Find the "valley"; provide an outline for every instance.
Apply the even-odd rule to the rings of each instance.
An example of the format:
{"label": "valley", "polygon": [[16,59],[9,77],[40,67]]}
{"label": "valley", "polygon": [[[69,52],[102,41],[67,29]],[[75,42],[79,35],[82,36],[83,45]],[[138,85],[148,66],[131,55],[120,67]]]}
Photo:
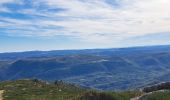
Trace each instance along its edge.
{"label": "valley", "polygon": [[170,73],[170,46],[156,46],[151,47],[143,47],[112,49],[103,49],[89,50],[53,51],[36,52],[6,53],[0,54],[0,81],[10,80],[25,79],[30,79],[34,78],[41,79],[47,81],[52,82],[56,80],[62,80],[66,82],[80,85],[86,87],[102,90],[129,90],[139,88],[149,84],[170,81],[169,75]]}

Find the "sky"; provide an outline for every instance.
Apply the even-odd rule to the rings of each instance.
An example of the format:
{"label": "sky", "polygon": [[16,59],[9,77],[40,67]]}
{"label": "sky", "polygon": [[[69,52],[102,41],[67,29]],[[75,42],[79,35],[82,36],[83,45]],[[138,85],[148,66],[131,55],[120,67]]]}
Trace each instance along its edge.
{"label": "sky", "polygon": [[170,0],[0,0],[0,52],[15,52],[20,51],[43,50],[52,50],[75,49],[107,48],[128,47],[137,46],[160,45],[170,45]]}

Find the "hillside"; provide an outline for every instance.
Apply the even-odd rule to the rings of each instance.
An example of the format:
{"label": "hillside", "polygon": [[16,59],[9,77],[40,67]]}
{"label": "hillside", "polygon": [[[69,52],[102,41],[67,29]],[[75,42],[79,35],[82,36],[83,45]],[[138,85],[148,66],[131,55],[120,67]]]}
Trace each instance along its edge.
{"label": "hillside", "polygon": [[36,78],[52,82],[56,80],[62,80],[66,82],[77,84],[82,86],[87,87],[103,90],[126,90],[139,88],[148,84],[153,83],[157,83],[166,81],[170,81],[169,75],[170,73],[170,46],[156,46],[152,47],[140,47],[130,48],[108,49],[103,49],[81,50],[72,50],[66,51],[68,50],[60,51],[41,51],[14,53],[6,53],[0,54],[0,81],[23,79],[27,78],[31,79]]}
{"label": "hillside", "polygon": [[139,93],[135,92],[105,92],[87,89],[82,88],[71,84],[64,83],[61,81],[56,81],[54,85],[54,83],[48,83],[35,79],[33,80],[26,80],[8,81],[0,83],[0,90],[2,90],[4,91],[3,96],[3,100],[128,100],[132,97],[140,95],[140,91]]}
{"label": "hillside", "polygon": [[85,90],[77,87],[73,85],[59,82],[55,84],[48,84],[45,82],[37,80],[19,80],[15,81],[8,81],[0,83],[0,90],[4,90],[5,91],[3,95],[4,100],[54,100],[53,98],[55,98],[55,100],[73,100],[77,96],[80,96],[76,94],[80,94],[84,92],[85,92]]}
{"label": "hillside", "polygon": [[79,86],[72,84],[66,83],[60,80],[53,83],[50,83],[36,79],[31,79],[33,80],[27,79],[23,79],[25,80],[8,81],[0,82],[0,100],[2,99],[3,100],[169,100],[170,96],[170,84],[169,82],[165,83],[157,84],[149,86],[144,87],[143,89],[141,87],[140,91],[138,90],[124,91],[120,92],[116,91],[104,91],[96,90]]}
{"label": "hillside", "polygon": [[170,100],[170,91],[156,91],[158,92],[154,92],[150,94],[144,96],[139,100]]}
{"label": "hillside", "polygon": [[139,100],[169,100],[170,98],[170,82],[162,82],[164,83],[155,84],[148,86],[144,87],[143,89],[143,93],[140,97]]}

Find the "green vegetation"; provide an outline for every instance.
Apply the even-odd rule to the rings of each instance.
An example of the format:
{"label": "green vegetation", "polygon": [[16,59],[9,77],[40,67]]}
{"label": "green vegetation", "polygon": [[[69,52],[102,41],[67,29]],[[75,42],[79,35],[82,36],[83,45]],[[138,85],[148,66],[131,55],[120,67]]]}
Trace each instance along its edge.
{"label": "green vegetation", "polygon": [[133,97],[140,95],[141,93],[136,91],[132,92],[128,91],[129,92],[104,92],[95,90],[85,89],[79,87],[71,84],[67,84],[61,81],[57,81],[53,84],[49,84],[45,82],[40,81],[35,79],[36,80],[26,80],[8,81],[0,83],[0,90],[5,90],[4,94],[3,95],[4,100],[128,100]]}
{"label": "green vegetation", "polygon": [[149,87],[144,88],[143,91],[147,93],[150,92],[161,90],[170,90],[170,82],[166,82],[166,83],[157,84]]}
{"label": "green vegetation", "polygon": [[15,81],[9,82],[4,82],[0,84],[0,88],[1,90],[5,90],[4,96],[4,100],[54,100],[55,97],[55,100],[72,100],[78,96],[77,94],[84,93],[82,92],[86,90],[84,90],[74,86],[65,84],[58,84],[60,85],[51,84],[49,85],[44,82],[39,81],[35,80],[29,81],[31,80],[19,80]]}
{"label": "green vegetation", "polygon": [[80,100],[131,100],[129,99],[137,96],[140,96],[142,93],[138,91],[135,91],[131,92],[133,91],[121,92],[101,92],[93,91],[89,91],[85,93],[80,97]]}
{"label": "green vegetation", "polygon": [[155,92],[149,95],[144,96],[139,100],[170,100],[170,91],[158,91],[160,92]]}

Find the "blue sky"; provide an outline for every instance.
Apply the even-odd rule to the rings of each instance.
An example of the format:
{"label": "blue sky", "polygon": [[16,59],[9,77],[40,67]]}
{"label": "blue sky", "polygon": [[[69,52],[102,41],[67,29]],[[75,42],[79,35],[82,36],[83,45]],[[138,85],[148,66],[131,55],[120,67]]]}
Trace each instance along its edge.
{"label": "blue sky", "polygon": [[129,47],[133,46],[156,45],[166,45],[170,44],[170,0],[0,0],[0,46],[1,44],[0,52],[30,51],[31,50],[46,50],[77,49],[96,48]]}

